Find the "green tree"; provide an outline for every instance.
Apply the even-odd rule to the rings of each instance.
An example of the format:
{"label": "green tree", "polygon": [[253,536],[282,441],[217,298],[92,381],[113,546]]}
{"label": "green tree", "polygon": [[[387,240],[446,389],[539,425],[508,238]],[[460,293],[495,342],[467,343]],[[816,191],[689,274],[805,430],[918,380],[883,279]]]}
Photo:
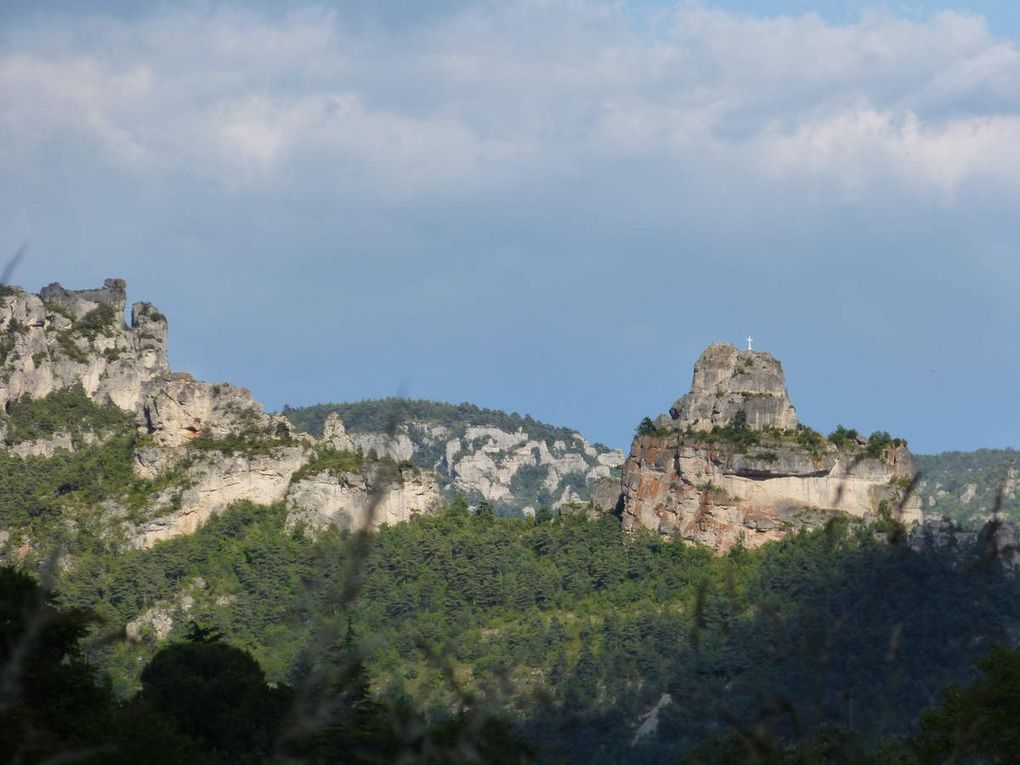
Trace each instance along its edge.
{"label": "green tree", "polygon": [[1010,650],[997,645],[978,665],[984,675],[967,688],[949,687],[943,693],[943,705],[922,715],[920,721],[921,730],[917,738],[917,749],[922,763],[979,762],[997,765],[1017,762],[1020,751],[1020,650]]}
{"label": "green tree", "polygon": [[157,653],[141,675],[142,689],[135,701],[170,721],[178,732],[197,742],[206,750],[230,762],[257,762],[267,757],[272,751],[280,725],[290,701],[290,689],[268,687],[261,668],[250,654],[227,644],[196,627],[193,631],[191,641],[174,644]]}
{"label": "green tree", "polygon": [[93,618],[88,612],[78,609],[60,609],[54,606],[53,596],[39,586],[35,579],[10,567],[0,567],[0,761],[28,763],[71,758],[92,762],[101,760],[100,754],[109,748],[107,737],[111,726],[112,696],[107,685],[98,682],[95,671],[85,660],[79,645]]}
{"label": "green tree", "polygon": [[640,422],[636,429],[636,436],[645,436],[653,434],[656,430],[654,423],[650,418],[646,416]]}

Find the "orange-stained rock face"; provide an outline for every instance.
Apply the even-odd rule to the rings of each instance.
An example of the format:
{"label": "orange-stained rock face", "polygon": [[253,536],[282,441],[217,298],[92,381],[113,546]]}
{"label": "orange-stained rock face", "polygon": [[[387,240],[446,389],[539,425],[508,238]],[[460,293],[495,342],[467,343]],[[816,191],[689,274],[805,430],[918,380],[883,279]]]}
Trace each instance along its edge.
{"label": "orange-stained rock face", "polygon": [[905,446],[891,444],[877,457],[868,457],[864,440],[847,438],[841,449],[800,425],[785,388],[785,377],[780,362],[766,352],[742,351],[726,343],[710,345],[696,362],[691,390],[654,421],[655,432],[636,438],[622,473],[620,505],[624,529],[645,528],[704,544],[724,553],[740,541],[751,549],[800,528],[820,526],[839,513],[867,519],[891,511],[908,525],[922,521],[920,499],[915,495],[902,501],[904,486],[914,475],[913,461]]}
{"label": "orange-stained rock face", "polygon": [[782,436],[750,448],[724,443],[714,443],[695,435],[672,434],[636,437],[622,475],[622,520],[625,529],[646,528],[709,546],[722,553],[742,541],[750,549],[800,528],[821,526],[835,514],[841,513],[861,518],[878,517],[884,503],[908,525],[921,521],[920,500],[912,496],[900,508],[903,479],[913,476],[913,462],[905,447],[889,447],[878,460],[838,449],[826,443],[812,452],[784,442]]}

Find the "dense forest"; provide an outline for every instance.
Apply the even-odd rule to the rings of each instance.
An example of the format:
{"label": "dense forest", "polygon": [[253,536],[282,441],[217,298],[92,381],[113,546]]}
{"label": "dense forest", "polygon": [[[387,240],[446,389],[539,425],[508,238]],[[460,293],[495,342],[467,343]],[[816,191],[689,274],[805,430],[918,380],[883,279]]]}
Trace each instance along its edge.
{"label": "dense forest", "polygon": [[[8,447],[65,431],[76,449],[59,449],[50,457],[0,453],[0,525],[26,552],[19,564],[39,581],[8,567],[0,578],[1,759],[40,762],[74,753],[94,762],[134,762],[153,746],[170,762],[284,762],[379,761],[592,763],[731,762],[942,762],[948,747],[978,762],[1005,762],[1020,715],[1000,720],[986,708],[1017,708],[1020,661],[1013,652],[1020,623],[1020,586],[987,532],[977,538],[908,536],[890,521],[867,525],[842,517],[750,552],[739,547],[726,556],[646,531],[623,533],[617,517],[541,510],[534,519],[502,519],[484,502],[474,511],[458,496],[437,512],[370,533],[310,530],[290,522],[284,506],[238,503],[194,533],[135,550],[105,524],[110,502],[141,520],[154,493],[180,479],[180,470],[148,481],[135,475],[132,461],[145,442],[126,415],[90,404],[78,388],[15,405],[2,419]],[[183,455],[205,449],[250,453],[279,443],[272,433],[261,441],[196,439]]]}
{"label": "dense forest", "polygon": [[332,412],[338,413],[351,432],[386,432],[393,420],[401,423],[420,422],[444,426],[454,436],[462,435],[467,426],[485,426],[499,428],[507,432],[526,431],[532,438],[549,441],[560,440],[568,441],[577,434],[572,429],[550,425],[526,415],[479,407],[470,403],[452,404],[441,402],[390,397],[390,398],[341,403],[329,403],[303,407],[285,406],[283,412],[294,425],[305,432],[320,436],[326,417]]}
{"label": "dense forest", "polygon": [[[296,704],[293,694],[308,686],[323,694],[323,683],[358,708],[337,678],[350,675],[349,657],[355,656],[360,699],[378,712],[377,728],[392,717],[420,719],[419,736],[453,730],[469,736],[481,726],[506,738],[506,752],[547,762],[671,762],[682,756],[725,762],[735,747],[754,747],[783,758],[805,747],[838,746],[881,752],[895,747],[901,756],[923,761],[917,716],[940,703],[946,684],[980,682],[977,666],[997,644],[1010,645],[1020,612],[1017,583],[990,549],[909,548],[900,531],[835,522],[822,531],[801,533],[753,552],[738,550],[720,559],[704,549],[642,533],[624,535],[615,519],[570,515],[518,521],[471,513],[457,501],[440,513],[369,534],[326,533],[315,537],[285,526],[283,508],[240,505],[191,535],[127,554],[106,550],[101,539],[91,539],[53,580],[59,607],[96,620],[74,660],[110,677],[110,707],[120,715],[153,714],[149,679],[168,651],[226,650],[193,648],[210,634],[265,687],[266,704]],[[205,738],[169,717],[158,724],[200,751]],[[636,736],[641,720],[656,706],[657,725]],[[156,640],[158,625],[172,622],[168,641]],[[136,619],[132,641],[117,631]],[[248,754],[268,758],[265,741]],[[953,735],[943,722],[938,735]]]}

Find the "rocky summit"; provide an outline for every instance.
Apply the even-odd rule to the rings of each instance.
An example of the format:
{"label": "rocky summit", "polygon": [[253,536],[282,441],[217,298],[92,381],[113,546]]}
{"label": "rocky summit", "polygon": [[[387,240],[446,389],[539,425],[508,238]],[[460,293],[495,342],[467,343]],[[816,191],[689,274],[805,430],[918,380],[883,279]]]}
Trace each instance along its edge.
{"label": "rocky summit", "polygon": [[716,344],[708,347],[695,365],[692,389],[675,403],[669,412],[639,430],[623,468],[619,505],[625,529],[646,528],[710,546],[721,553],[740,543],[751,549],[800,528],[821,526],[838,513],[869,520],[887,517],[912,525],[921,521],[920,501],[915,495],[903,496],[914,474],[913,460],[904,442],[879,432],[866,439],[842,429],[827,439],[799,423],[786,391],[782,365],[768,353],[739,350],[732,345]]}
{"label": "rocky summit", "polygon": [[[433,474],[383,457],[358,453],[340,421],[334,418],[321,439],[297,431],[283,415],[265,412],[248,390],[228,384],[197,381],[188,373],[171,371],[167,358],[167,319],[149,303],[135,303],[126,323],[126,282],[108,278],[101,289],[69,290],[54,282],[35,295],[17,287],[0,287],[0,435],[7,453],[21,460],[50,459],[117,440],[130,446],[130,469],[137,480],[127,481],[101,501],[96,525],[107,539],[121,539],[131,546],[148,546],[162,539],[193,532],[215,514],[240,501],[286,504],[290,523],[311,528],[333,525],[361,529],[406,520],[416,513],[430,511],[441,499]],[[0,560],[16,543],[21,556],[31,553],[42,534],[28,522],[18,527],[0,528]],[[51,497],[70,528],[89,504],[79,502],[74,481]],[[33,401],[40,416],[18,418]],[[105,425],[89,430],[79,422],[82,417]],[[45,433],[45,423],[57,423]]]}
{"label": "rocky summit", "polygon": [[668,415],[661,415],[656,422],[657,427],[683,430],[704,431],[730,424],[741,412],[748,428],[754,430],[775,429],[786,430],[796,428],[798,423],[796,411],[790,402],[785,387],[785,378],[780,362],[767,352],[755,351],[742,351],[729,344],[713,344],[706,349],[696,363],[691,390],[673,404]]}

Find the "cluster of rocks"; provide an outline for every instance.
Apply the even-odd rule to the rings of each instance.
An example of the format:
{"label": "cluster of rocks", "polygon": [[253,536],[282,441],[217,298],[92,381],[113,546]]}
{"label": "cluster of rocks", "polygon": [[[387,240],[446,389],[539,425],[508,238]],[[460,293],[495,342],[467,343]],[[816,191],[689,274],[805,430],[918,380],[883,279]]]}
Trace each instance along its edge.
{"label": "cluster of rocks", "polygon": [[[782,365],[768,353],[737,350],[733,345],[710,345],[696,363],[691,391],[676,402],[668,413],[655,419],[656,431],[636,437],[624,466],[618,495],[603,494],[603,506],[618,504],[624,529],[647,528],[703,544],[722,552],[740,543],[751,549],[799,528],[822,525],[837,512],[860,518],[876,518],[885,512],[910,525],[922,520],[919,498],[902,495],[914,472],[913,461],[905,446],[890,443],[878,456],[869,456],[857,441],[840,448],[824,439],[806,439],[787,395]],[[753,439],[739,438],[740,430],[759,434]]]}
{"label": "cluster of rocks", "polygon": [[101,290],[68,291],[55,282],[35,295],[15,287],[3,287],[3,297],[0,301],[0,329],[2,333],[0,352],[0,407],[23,397],[42,398],[54,391],[81,384],[89,398],[132,411],[139,410],[144,395],[152,383],[169,372],[166,352],[167,320],[147,302],[132,305],[130,325],[125,323],[126,287],[124,280],[108,279]]}
{"label": "cluster of rocks", "polygon": [[[25,398],[42,398],[56,391],[80,385],[90,400],[134,413],[138,431],[148,437],[135,453],[135,472],[151,480],[175,469],[181,476],[152,501],[149,520],[128,530],[133,543],[146,546],[165,538],[193,532],[212,515],[241,500],[263,503],[287,502],[293,520],[317,527],[334,523],[347,528],[373,527],[431,510],[441,498],[434,476],[418,471],[406,471],[379,481],[375,464],[365,471],[304,471],[297,481],[293,479],[324,449],[341,450],[356,448],[340,421],[334,420],[321,440],[295,431],[284,416],[265,412],[248,390],[228,384],[197,381],[189,374],[172,372],[167,359],[167,319],[149,303],[134,303],[129,324],[125,322],[126,284],[122,279],[107,279],[102,288],[72,291],[53,283],[35,295],[15,287],[2,287],[0,305],[0,406]],[[17,454],[51,456],[58,449],[73,448],[66,434],[55,434],[49,439],[9,447]],[[265,449],[193,448],[201,440],[207,443],[261,441],[271,445]]]}
{"label": "cluster of rocks", "polygon": [[[344,433],[343,437],[354,449],[388,456],[396,461],[410,461],[435,473],[444,492],[464,494],[473,503],[485,500],[508,510],[532,515],[541,503],[556,509],[590,500],[602,480],[617,479],[625,457],[622,451],[591,443],[577,433],[560,434],[555,437],[531,433],[523,427],[511,430],[478,421],[468,424],[450,425],[411,417],[400,424],[392,434],[371,431]],[[322,437],[328,439],[340,420],[335,412],[327,416]],[[529,472],[527,491],[521,488]]]}

